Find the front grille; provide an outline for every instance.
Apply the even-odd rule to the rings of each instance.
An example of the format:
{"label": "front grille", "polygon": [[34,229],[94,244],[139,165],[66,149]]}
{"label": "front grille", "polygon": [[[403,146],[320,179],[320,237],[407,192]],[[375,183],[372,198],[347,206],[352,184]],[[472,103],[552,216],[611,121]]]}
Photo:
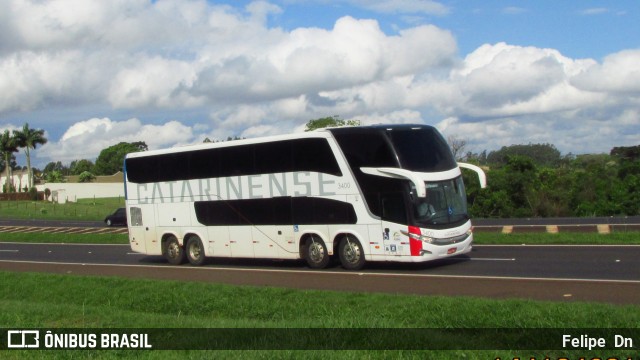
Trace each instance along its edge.
{"label": "front grille", "polygon": [[437,245],[449,245],[459,243],[464,241],[471,235],[467,233],[461,235],[453,237],[447,238],[435,238],[433,239],[432,244]]}

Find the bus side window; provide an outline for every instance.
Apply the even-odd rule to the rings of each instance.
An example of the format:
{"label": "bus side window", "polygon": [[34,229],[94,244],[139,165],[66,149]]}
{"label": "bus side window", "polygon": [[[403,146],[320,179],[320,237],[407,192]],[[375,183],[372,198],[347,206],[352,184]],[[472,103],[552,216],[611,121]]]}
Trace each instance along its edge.
{"label": "bus side window", "polygon": [[396,223],[405,224],[407,223],[406,208],[405,203],[403,197],[401,193],[381,193],[382,220]]}
{"label": "bus side window", "polygon": [[141,209],[137,207],[131,207],[130,209],[131,221],[131,225],[134,226],[143,226],[142,219]]}

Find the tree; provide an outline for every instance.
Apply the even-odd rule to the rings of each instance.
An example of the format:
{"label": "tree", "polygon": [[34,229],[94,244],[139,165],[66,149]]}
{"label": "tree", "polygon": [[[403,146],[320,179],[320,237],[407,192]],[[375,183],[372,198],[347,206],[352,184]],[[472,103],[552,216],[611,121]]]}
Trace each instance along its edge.
{"label": "tree", "polygon": [[80,159],[82,160],[75,160],[71,162],[69,167],[69,171],[71,175],[79,175],[83,173],[84,172],[92,172],[94,167],[94,163],[89,160],[85,159]]}
{"label": "tree", "polygon": [[11,168],[10,163],[11,157],[13,152],[18,152],[18,148],[17,144],[16,139],[9,131],[10,130],[5,130],[3,134],[0,137],[0,151],[4,157],[5,163],[6,176],[5,187],[5,193],[9,193],[11,190]]}
{"label": "tree", "polygon": [[27,159],[28,179],[28,183],[29,188],[34,186],[33,176],[33,172],[31,167],[30,154],[30,149],[36,149],[37,145],[41,145],[46,144],[47,140],[44,136],[44,130],[40,129],[31,129],[28,123],[25,123],[22,130],[14,131],[14,135],[16,139],[17,146],[25,149],[26,159]]}
{"label": "tree", "polygon": [[311,131],[322,128],[330,127],[353,126],[360,126],[360,120],[345,120],[341,119],[338,115],[333,115],[335,116],[315,119],[309,120],[305,127],[305,131]]}
{"label": "tree", "polygon": [[46,165],[43,171],[46,177],[47,174],[52,171],[57,171],[61,173],[63,175],[68,175],[69,173],[69,168],[66,167],[59,161],[55,162],[51,162]]}
{"label": "tree", "polygon": [[495,164],[506,165],[508,161],[509,157],[518,156],[525,156],[531,158],[535,164],[539,166],[550,167],[557,166],[561,160],[561,153],[554,145],[548,144],[530,144],[526,145],[519,145],[503,146],[500,150],[490,152],[487,157],[488,163]]}
{"label": "tree", "polygon": [[624,160],[633,161],[640,160],[640,145],[636,146],[626,147],[615,147],[610,151],[610,155],[618,157]]}
{"label": "tree", "polygon": [[94,170],[95,175],[112,175],[119,171],[122,171],[124,159],[126,154],[134,152],[144,151],[148,150],[146,143],[142,142],[129,143],[125,142],[121,142],[121,143],[111,146],[101,151],[95,163]]}
{"label": "tree", "polygon": [[[16,157],[13,153],[10,155],[10,159],[9,166],[12,171],[18,169],[17,164]],[[0,173],[1,173],[5,172],[6,166],[5,160],[4,156],[0,154]]]}
{"label": "tree", "polygon": [[97,178],[89,171],[83,171],[79,176],[79,182],[83,183],[90,182],[91,182]]}
{"label": "tree", "polygon": [[65,182],[65,181],[64,177],[61,172],[57,170],[53,170],[53,171],[47,173],[46,176],[46,181],[52,183],[60,183]]}
{"label": "tree", "polygon": [[465,148],[467,144],[467,141],[463,139],[460,139],[454,136],[450,136],[446,139],[451,149],[454,159],[458,160],[462,160],[463,156],[462,156]]}

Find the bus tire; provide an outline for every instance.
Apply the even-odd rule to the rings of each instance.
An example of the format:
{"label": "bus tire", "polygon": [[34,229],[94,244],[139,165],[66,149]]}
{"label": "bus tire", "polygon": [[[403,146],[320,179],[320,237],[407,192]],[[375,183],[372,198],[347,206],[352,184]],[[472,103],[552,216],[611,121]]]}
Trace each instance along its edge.
{"label": "bus tire", "polygon": [[338,247],[338,251],[339,257],[342,267],[348,270],[358,270],[362,268],[365,264],[365,259],[364,252],[362,246],[357,238],[353,237],[346,236],[341,239]]}
{"label": "bus tire", "polygon": [[328,264],[330,260],[326,246],[324,242],[318,237],[311,236],[305,241],[304,252],[304,256],[306,261],[311,268],[317,269],[321,269],[325,268]]}
{"label": "bus tire", "polygon": [[187,241],[185,250],[186,256],[190,264],[195,266],[199,266],[203,264],[205,260],[205,254],[203,245],[201,239],[197,236],[193,236],[189,237],[188,241]]}
{"label": "bus tire", "polygon": [[175,265],[179,265],[184,263],[186,259],[185,253],[184,249],[180,245],[177,239],[174,235],[169,235],[163,243],[163,254],[169,263]]}

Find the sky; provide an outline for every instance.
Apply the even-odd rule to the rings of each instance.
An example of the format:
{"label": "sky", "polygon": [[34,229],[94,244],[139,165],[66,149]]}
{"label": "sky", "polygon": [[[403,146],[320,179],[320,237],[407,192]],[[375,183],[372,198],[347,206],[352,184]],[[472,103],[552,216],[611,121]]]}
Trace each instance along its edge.
{"label": "sky", "polygon": [[[640,145],[640,4],[635,0],[598,1],[512,0],[274,0],[270,1],[140,0],[4,0],[0,2],[0,131],[19,129],[26,122],[31,128],[44,129],[49,142],[32,152],[32,165],[42,168],[50,161],[94,160],[102,149],[121,142],[145,141],[150,149],[165,148],[236,136],[249,138],[303,131],[308,120],[329,116],[359,120],[363,124],[416,123],[434,125],[446,136],[466,141],[466,151],[496,150],[513,144],[546,143],[555,145],[563,154],[608,153],[613,147]],[[22,150],[18,156],[18,165],[26,165]]]}

